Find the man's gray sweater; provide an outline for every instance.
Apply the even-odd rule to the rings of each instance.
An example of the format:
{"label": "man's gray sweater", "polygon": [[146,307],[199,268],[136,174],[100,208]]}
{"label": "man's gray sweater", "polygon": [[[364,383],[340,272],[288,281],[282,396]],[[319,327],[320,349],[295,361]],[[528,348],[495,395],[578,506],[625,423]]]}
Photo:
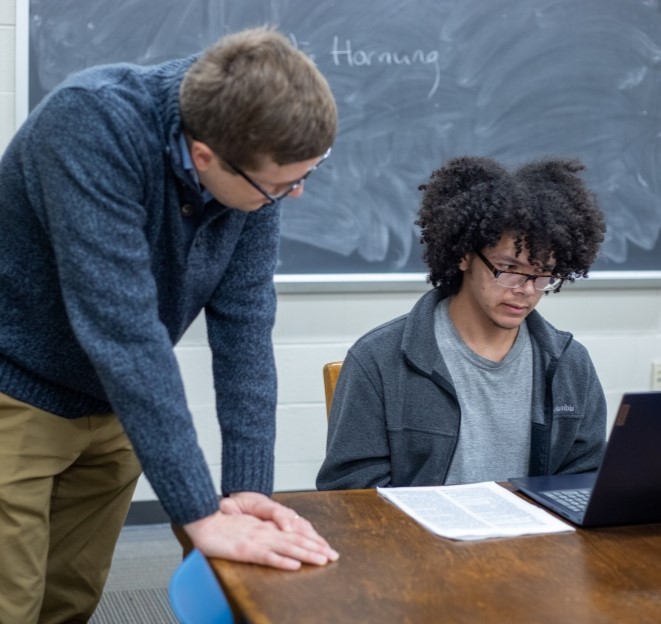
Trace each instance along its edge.
{"label": "man's gray sweater", "polygon": [[272,492],[276,381],[271,335],[275,311],[273,276],[277,259],[279,210],[277,204],[249,214],[212,202],[205,205],[200,191],[182,167],[178,139],[181,128],[177,93],[184,73],[194,59],[190,58],[145,68],[126,64],[91,69],[70,78],[36,108],[11,142],[0,164],[0,392],[66,418],[115,412],[126,430],[149,481],[174,523],[190,522],[218,510],[217,496],[193,427],[173,347],[200,312],[205,310],[222,438],[222,490]]}

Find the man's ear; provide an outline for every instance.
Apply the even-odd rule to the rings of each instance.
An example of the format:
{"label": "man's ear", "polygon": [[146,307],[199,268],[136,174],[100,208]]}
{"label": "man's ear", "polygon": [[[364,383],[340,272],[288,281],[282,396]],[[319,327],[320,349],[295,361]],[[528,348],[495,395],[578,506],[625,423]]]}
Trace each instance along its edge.
{"label": "man's ear", "polygon": [[199,172],[206,172],[209,168],[212,162],[215,157],[214,153],[208,145],[200,141],[192,140],[189,146],[189,149],[192,162],[195,168]]}

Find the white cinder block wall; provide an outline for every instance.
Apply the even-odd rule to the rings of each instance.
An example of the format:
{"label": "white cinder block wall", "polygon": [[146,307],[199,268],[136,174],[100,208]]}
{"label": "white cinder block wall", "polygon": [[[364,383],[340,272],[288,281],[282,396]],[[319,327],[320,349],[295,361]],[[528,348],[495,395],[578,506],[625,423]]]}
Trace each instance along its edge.
{"label": "white cinder block wall", "polygon": [[[279,377],[278,431],[275,472],[276,490],[313,489],[316,473],[324,455],[326,421],[321,368],[326,361],[341,359],[352,342],[371,327],[406,312],[425,289],[421,283],[413,292],[392,291],[378,292],[286,292],[280,288],[278,314],[274,338]],[[650,389],[652,360],[661,360],[661,286],[657,284],[650,287],[567,287],[562,293],[546,297],[540,304],[539,310],[558,327],[572,331],[590,350],[607,395],[611,423],[622,391]],[[219,434],[215,419],[209,352],[206,345],[204,322],[199,318],[176,349],[200,440],[217,482],[219,478]],[[16,13],[14,0],[0,0],[0,154],[4,150],[16,128],[15,109]],[[136,493],[135,500],[153,500],[154,494],[144,480]],[[309,192],[315,192],[311,183]]]}
{"label": "white cinder block wall", "polygon": [[[3,152],[15,129],[15,93],[16,89],[15,82],[15,20],[15,9],[14,0],[0,0],[0,153]],[[23,0],[15,0],[19,2]]]}

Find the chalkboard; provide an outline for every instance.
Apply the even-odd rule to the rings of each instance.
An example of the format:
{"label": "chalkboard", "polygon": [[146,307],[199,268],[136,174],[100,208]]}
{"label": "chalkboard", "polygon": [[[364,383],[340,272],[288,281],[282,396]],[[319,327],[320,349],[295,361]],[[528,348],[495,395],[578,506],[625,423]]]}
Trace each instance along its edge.
{"label": "chalkboard", "polygon": [[607,215],[608,235],[595,269],[606,271],[661,271],[661,10],[654,0],[111,0],[30,0],[29,31],[29,103],[31,107],[71,72],[94,64],[123,61],[151,64],[201,50],[226,32],[262,24],[274,24],[315,61],[330,82],[339,106],[340,129],[332,157],[309,179],[304,196],[283,205],[281,274],[357,274],[418,273],[424,271],[415,219],[421,196],[417,188],[444,159],[462,154],[487,155],[512,165],[544,155],[577,156],[588,166],[586,181],[596,191]]}

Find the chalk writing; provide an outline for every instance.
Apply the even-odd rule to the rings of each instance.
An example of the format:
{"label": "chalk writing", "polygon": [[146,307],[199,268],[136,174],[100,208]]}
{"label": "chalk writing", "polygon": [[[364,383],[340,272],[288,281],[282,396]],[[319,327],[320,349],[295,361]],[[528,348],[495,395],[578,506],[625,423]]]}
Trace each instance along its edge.
{"label": "chalk writing", "polygon": [[417,49],[409,53],[383,50],[379,51],[373,50],[353,49],[351,39],[345,39],[342,45],[338,36],[334,36],[332,48],[330,53],[335,66],[362,67],[375,65],[408,66],[418,64],[431,66],[434,70],[434,79],[433,84],[427,95],[428,100],[432,98],[439,86],[441,70],[439,63],[439,52],[435,50],[430,50],[426,52],[421,49]]}

